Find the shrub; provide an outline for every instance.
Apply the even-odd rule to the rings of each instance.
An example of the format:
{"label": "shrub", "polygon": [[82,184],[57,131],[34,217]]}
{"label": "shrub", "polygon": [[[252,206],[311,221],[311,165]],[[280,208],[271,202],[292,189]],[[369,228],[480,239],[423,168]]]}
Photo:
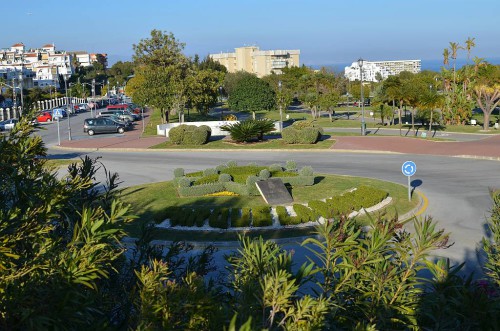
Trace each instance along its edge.
{"label": "shrub", "polygon": [[236,183],[231,181],[229,182],[225,182],[224,185],[226,189],[227,190],[235,193],[242,196],[249,196],[250,194],[248,188],[246,184]]}
{"label": "shrub", "polygon": [[175,169],[174,170],[174,178],[179,178],[184,176],[184,169],[182,168],[177,168]]}
{"label": "shrub", "polygon": [[186,213],[186,217],[185,226],[192,227],[195,225],[195,221],[196,219],[197,213],[195,212],[191,209],[188,209],[184,211]]}
{"label": "shrub", "polygon": [[222,183],[229,182],[233,181],[232,180],[232,179],[231,175],[224,173],[220,173],[222,174],[218,175],[218,181]]}
{"label": "shrub", "polygon": [[271,177],[271,175],[270,171],[266,169],[262,169],[259,173],[259,177],[261,180],[265,180]]}
{"label": "shrub", "polygon": [[247,188],[248,186],[248,191],[250,195],[258,195],[260,194],[256,185],[254,184],[259,181],[260,181],[259,177],[255,176],[248,176],[246,182]]}
{"label": "shrub", "polygon": [[308,127],[310,128],[305,128],[299,131],[299,133],[298,140],[300,144],[313,144],[317,142],[320,139],[321,135],[318,128]]}
{"label": "shrub", "polygon": [[219,175],[217,174],[210,174],[212,175],[207,175],[203,177],[199,178],[194,181],[193,185],[200,185],[212,183],[217,183],[219,180]]}
{"label": "shrub", "polygon": [[243,208],[241,209],[241,213],[240,215],[240,210],[232,208],[231,213],[231,226],[234,227],[246,227],[250,226],[250,209],[248,208]]}
{"label": "shrub", "polygon": [[333,217],[333,209],[325,202],[318,200],[311,200],[313,201],[309,201],[308,206],[318,214],[323,217],[327,219],[329,219]]}
{"label": "shrub", "polygon": [[[223,213],[221,209],[215,209],[212,213],[209,218],[209,224],[211,227],[223,229],[227,229],[228,227],[228,223],[227,212]],[[225,218],[222,216],[225,215]]]}
{"label": "shrub", "polygon": [[299,141],[299,130],[296,129],[292,127],[287,127],[282,130],[281,134],[283,141],[287,144],[297,144]]}
{"label": "shrub", "polygon": [[313,210],[306,206],[299,204],[294,204],[293,206],[295,213],[296,211],[297,217],[302,221],[300,222],[305,223],[317,220],[318,216]]}
{"label": "shrub", "polygon": [[221,130],[229,132],[232,140],[238,142],[248,142],[252,140],[257,139],[260,133],[258,125],[256,124],[254,120],[246,120],[237,123],[231,124],[227,124],[220,127]]}
{"label": "shrub", "polygon": [[277,212],[280,224],[284,226],[287,225],[296,225],[301,223],[301,219],[297,216],[290,216],[287,212],[285,207],[283,206],[277,206],[276,208],[276,212]]}
{"label": "shrub", "polygon": [[216,169],[212,168],[208,168],[203,171],[203,175],[206,176],[217,174],[218,174],[218,171]]}
{"label": "shrub", "polygon": [[282,171],[283,169],[281,165],[279,164],[273,164],[269,166],[268,169],[271,172],[275,172]]}
{"label": "shrub", "polygon": [[296,171],[297,169],[297,165],[295,161],[291,160],[287,161],[286,160],[285,169],[288,171]]}
{"label": "shrub", "polygon": [[185,177],[182,177],[177,180],[178,187],[190,187],[191,185],[191,180],[189,178]]}
{"label": "shrub", "polygon": [[289,177],[281,177],[282,180],[284,184],[288,184],[292,186],[310,186],[314,185],[314,176],[291,176]]}
{"label": "shrub", "polygon": [[304,167],[300,169],[299,174],[301,176],[312,176],[314,175],[313,168],[310,166],[304,166]]}
{"label": "shrub", "polygon": [[206,208],[199,208],[195,210],[196,217],[195,220],[195,224],[197,227],[201,227],[204,225],[205,221],[211,214],[210,209]]}
{"label": "shrub", "polygon": [[254,227],[258,227],[271,226],[272,224],[272,216],[270,212],[271,210],[269,206],[265,206],[261,207],[256,207],[252,208],[252,224]]}
{"label": "shrub", "polygon": [[258,133],[258,138],[259,140],[263,140],[264,134],[269,133],[275,131],[275,128],[274,121],[270,120],[271,119],[263,118],[265,119],[254,120],[254,122],[257,127],[259,134]]}
{"label": "shrub", "polygon": [[299,121],[295,121],[292,125],[292,127],[298,130],[301,130],[305,128],[314,127],[314,122],[309,120],[303,120]]}
{"label": "shrub", "polygon": [[237,167],[237,162],[233,160],[231,160],[227,162],[226,165],[228,168]]}
{"label": "shrub", "polygon": [[184,135],[185,131],[186,131],[188,126],[184,124],[182,124],[169,130],[169,134],[168,132],[170,142],[178,145],[183,143]]}

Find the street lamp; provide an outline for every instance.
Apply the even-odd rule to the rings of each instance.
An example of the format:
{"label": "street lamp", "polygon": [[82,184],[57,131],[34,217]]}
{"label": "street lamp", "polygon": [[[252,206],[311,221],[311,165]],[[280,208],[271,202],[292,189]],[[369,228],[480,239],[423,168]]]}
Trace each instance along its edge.
{"label": "street lamp", "polygon": [[221,86],[219,86],[220,98],[220,104],[221,102],[220,108],[221,106],[220,111],[220,119],[222,122],[223,118],[223,103],[222,105],[223,101],[223,87]]}
{"label": "street lamp", "polygon": [[67,108],[68,126],[68,140],[70,141],[72,140],[71,133],[71,129],[70,116],[72,111],[72,107],[69,101],[68,97],[67,84],[67,80],[68,80],[70,76],[71,75],[67,73],[63,75],[65,84],[65,92],[66,100],[68,103],[69,108]]}
{"label": "street lamp", "polygon": [[360,88],[362,113],[361,130],[361,135],[364,136],[366,135],[366,126],[364,112],[364,104],[363,85],[363,73],[362,69],[364,62],[364,61],[361,57],[359,60],[358,58],[358,63],[360,70]]}
{"label": "street lamp", "polygon": [[279,95],[279,107],[280,119],[280,123],[279,127],[280,133],[283,129],[283,122],[282,105],[282,81],[280,80],[278,81]]}
{"label": "street lamp", "polygon": [[22,69],[19,75],[19,84],[20,88],[21,102],[20,116],[24,115],[23,114],[24,108],[23,89],[23,74]]}

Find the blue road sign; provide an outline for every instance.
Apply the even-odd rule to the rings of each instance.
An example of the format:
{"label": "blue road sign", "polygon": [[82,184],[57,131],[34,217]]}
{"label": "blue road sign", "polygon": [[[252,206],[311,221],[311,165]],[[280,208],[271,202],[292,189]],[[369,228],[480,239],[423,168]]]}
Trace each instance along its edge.
{"label": "blue road sign", "polygon": [[417,168],[415,162],[411,161],[407,161],[403,163],[402,167],[402,171],[403,175],[408,176],[413,176],[416,172]]}
{"label": "blue road sign", "polygon": [[53,117],[57,118],[61,118],[63,117],[62,112],[62,110],[61,109],[57,109],[57,108],[53,110]]}

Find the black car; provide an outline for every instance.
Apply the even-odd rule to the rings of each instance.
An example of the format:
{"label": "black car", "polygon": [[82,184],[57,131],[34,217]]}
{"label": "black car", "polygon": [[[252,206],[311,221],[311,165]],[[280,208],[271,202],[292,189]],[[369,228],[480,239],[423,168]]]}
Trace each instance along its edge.
{"label": "black car", "polygon": [[87,133],[91,136],[97,133],[116,133],[116,132],[121,134],[125,132],[126,126],[122,123],[118,123],[110,118],[102,117],[100,118],[89,118],[84,120],[83,131]]}

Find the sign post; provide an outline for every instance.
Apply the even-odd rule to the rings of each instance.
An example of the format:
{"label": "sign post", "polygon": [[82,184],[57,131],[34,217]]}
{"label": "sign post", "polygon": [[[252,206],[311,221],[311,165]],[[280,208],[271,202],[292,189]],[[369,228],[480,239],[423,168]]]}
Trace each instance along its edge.
{"label": "sign post", "polygon": [[56,117],[57,125],[58,141],[58,146],[62,145],[61,144],[60,135],[60,126],[59,121],[60,123],[60,117]]}
{"label": "sign post", "polygon": [[415,162],[411,161],[407,161],[403,163],[402,167],[402,171],[403,175],[407,176],[408,180],[408,200],[411,201],[411,176],[413,176],[416,172],[417,168]]}

